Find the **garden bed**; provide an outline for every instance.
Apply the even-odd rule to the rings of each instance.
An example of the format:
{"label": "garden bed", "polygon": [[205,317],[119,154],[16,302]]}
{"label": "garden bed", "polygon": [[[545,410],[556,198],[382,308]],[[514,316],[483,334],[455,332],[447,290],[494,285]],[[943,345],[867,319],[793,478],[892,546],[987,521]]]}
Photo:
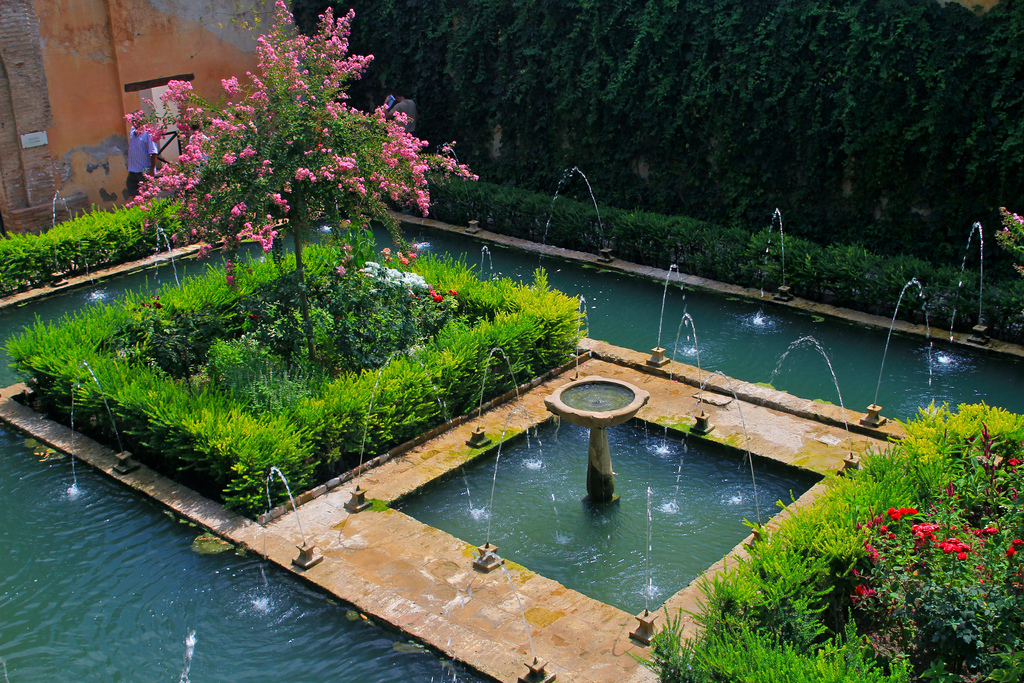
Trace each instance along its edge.
{"label": "garden bed", "polygon": [[860,469],[828,480],[828,490],[810,507],[785,520],[776,531],[751,548],[750,558],[702,585],[706,599],[696,618],[701,628],[697,637],[683,643],[678,619],[655,639],[652,664],[664,681],[899,681],[1018,681],[1024,673],[1024,627],[1020,609],[1024,580],[1024,506],[1019,496],[1024,484],[1024,416],[981,405],[961,405],[956,413],[945,407],[925,409],[906,425],[907,437],[884,452],[863,456]]}
{"label": "garden bed", "polygon": [[[297,491],[322,483],[446,420],[476,407],[482,395],[490,397],[566,361],[578,337],[577,301],[547,288],[542,271],[531,288],[506,281],[481,282],[465,265],[385,251],[374,262],[364,249],[319,246],[308,249],[306,271],[311,330],[307,330],[295,302],[299,284],[291,256],[228,265],[228,273],[211,268],[206,275],[153,295],[130,295],[123,303],[89,309],[54,325],[40,324],[8,342],[9,352],[37,398],[38,406],[123,450],[131,450],[142,461],[235,508],[251,514],[266,509],[265,479],[270,468],[277,465]],[[315,357],[306,355],[308,331],[315,341]]]}

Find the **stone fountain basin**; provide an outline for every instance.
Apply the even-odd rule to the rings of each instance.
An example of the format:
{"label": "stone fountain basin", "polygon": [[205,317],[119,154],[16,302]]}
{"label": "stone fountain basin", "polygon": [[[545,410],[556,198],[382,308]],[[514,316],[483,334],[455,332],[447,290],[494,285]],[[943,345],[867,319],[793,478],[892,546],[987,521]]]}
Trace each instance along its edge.
{"label": "stone fountain basin", "polygon": [[[623,423],[632,418],[650,399],[650,393],[626,382],[597,376],[588,376],[571,382],[560,387],[543,400],[545,405],[550,412],[576,425],[591,428],[605,428]],[[597,397],[589,401],[581,401],[585,394],[596,394]],[[586,390],[593,389],[593,393]]]}

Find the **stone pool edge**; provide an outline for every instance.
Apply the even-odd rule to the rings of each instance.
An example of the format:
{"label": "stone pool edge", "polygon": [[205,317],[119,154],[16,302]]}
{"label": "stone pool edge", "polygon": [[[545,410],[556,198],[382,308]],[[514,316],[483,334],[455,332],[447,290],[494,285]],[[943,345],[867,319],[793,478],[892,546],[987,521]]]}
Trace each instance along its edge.
{"label": "stone pool edge", "polygon": [[[25,387],[17,384],[0,391],[0,419],[58,449],[75,452],[85,462],[221,536],[268,558],[296,575],[489,677],[512,682],[525,672],[526,644],[522,619],[500,572],[483,579],[468,568],[473,548],[467,543],[393,511],[346,514],[340,505],[352,486],[340,487],[300,507],[307,529],[314,522],[310,535],[331,559],[303,573],[290,566],[298,539],[291,513],[263,527],[144,467],[126,476],[112,470],[117,461],[111,450],[46,419],[10,398]],[[629,657],[628,652],[644,656],[647,650],[627,637],[634,625],[632,615],[579,594],[513,563],[508,563],[509,573],[522,592],[541,655],[551,661],[550,671],[567,681],[647,681],[653,676]],[[485,455],[488,449],[467,449],[461,445],[472,427],[489,419],[499,424],[512,409],[507,403],[436,438],[450,440],[456,446],[431,455],[433,441],[419,445],[363,476],[372,481],[379,477],[394,487],[390,494],[378,483],[367,483],[370,495],[389,502],[401,497],[400,489],[411,490],[468,460]],[[644,355],[591,340],[580,340],[593,358],[580,363],[580,372],[598,369],[631,373],[674,393],[686,387],[684,397],[666,402],[666,415],[681,418],[678,400],[693,401],[686,379],[699,371],[683,364],[670,365],[675,383],[644,365]],[[787,406],[804,413],[786,418],[811,430],[838,430],[810,413],[834,413],[838,408],[776,392],[778,407],[752,404],[749,412],[784,415]],[[664,603],[668,610],[698,608],[701,578],[711,576],[744,556],[750,536],[725,557]],[[467,591],[458,590],[443,610],[426,599],[455,584],[448,571],[468,581]],[[538,404],[554,384],[568,381],[574,361],[557,377],[548,378],[527,393]],[[716,439],[727,443],[728,404],[707,406],[722,423]],[[810,503],[824,485],[818,484],[772,520]],[[841,453],[819,463],[818,471],[842,467]],[[387,552],[420,545],[420,560]],[[768,389],[737,382],[755,400]],[[533,422],[548,418],[542,407],[535,406]],[[474,612],[453,605],[467,596]],[[792,454],[776,460],[799,466]],[[657,405],[645,419],[657,422]],[[403,585],[412,597],[400,594]],[[402,469],[409,474],[403,484]]]}

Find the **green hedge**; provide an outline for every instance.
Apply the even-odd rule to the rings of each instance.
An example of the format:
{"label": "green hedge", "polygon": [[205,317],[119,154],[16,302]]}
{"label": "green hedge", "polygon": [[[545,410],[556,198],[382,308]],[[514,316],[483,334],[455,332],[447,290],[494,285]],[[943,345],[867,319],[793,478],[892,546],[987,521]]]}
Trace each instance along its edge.
{"label": "green hedge", "polygon": [[[551,197],[485,183],[454,180],[431,185],[432,215],[442,221],[463,226],[473,218],[497,233],[593,253],[608,245],[620,259],[665,269],[676,263],[682,272],[767,291],[782,283],[782,247],[778,231],[761,230],[753,232],[737,227],[724,227],[691,218],[600,206],[600,220],[592,203]],[[941,267],[912,256],[875,253],[863,247],[838,244],[823,245],[788,233],[785,237],[785,281],[799,297],[891,317],[902,290],[911,277],[920,280],[926,297],[917,298],[917,288],[910,288],[899,309],[899,317],[921,323],[928,322],[939,337],[949,328],[955,311],[957,330],[968,330],[978,321],[978,272],[967,268],[961,276],[959,263]],[[997,281],[988,270],[983,290],[983,321],[992,337],[1015,342],[1024,341],[1024,281],[1012,273]]]}
{"label": "green hedge", "polygon": [[[944,679],[931,672],[931,681],[1019,680],[1016,676],[987,678],[1004,665],[1004,654],[1021,668],[1024,625],[1020,622],[1022,559],[1007,551],[1024,533],[1024,501],[1017,498],[1024,485],[1024,416],[981,405],[961,405],[956,413],[946,407],[926,409],[906,425],[909,436],[885,452],[868,454],[849,476],[826,479],[827,490],[808,508],[798,511],[752,547],[749,558],[734,564],[702,586],[707,598],[696,616],[702,633],[687,643],[680,642],[677,621],[655,638],[653,662],[666,682],[775,681],[772,665],[802,673],[784,680],[873,681],[907,681],[911,667],[917,676],[937,661],[948,670]],[[965,540],[972,546],[964,559],[938,548],[938,541],[950,537]],[[863,588],[919,584],[936,588],[935,592],[890,591],[883,597]],[[917,539],[913,524],[937,522],[936,541]],[[922,556],[897,554],[890,537],[913,543]],[[835,660],[829,674],[816,668],[824,660]],[[889,667],[891,679],[878,667]]]}
{"label": "green hedge", "polygon": [[147,211],[138,208],[117,210],[112,212],[94,211],[57,225],[42,234],[17,234],[0,240],[0,296],[5,296],[72,276],[139,259],[166,248],[162,238],[158,246],[155,225],[161,225],[169,236],[178,232],[177,205],[164,202]]}
{"label": "green hedge", "polygon": [[[236,268],[233,287],[221,271],[212,269],[203,277],[190,278],[181,289],[166,288],[156,297],[130,294],[122,304],[91,308],[52,324],[40,323],[8,341],[8,352],[45,409],[70,419],[73,407],[75,426],[114,445],[118,438],[144,462],[243,512],[257,513],[266,507],[264,480],[271,465],[279,466],[295,490],[302,490],[357,465],[377,370],[349,373],[323,383],[317,392],[278,414],[253,414],[247,406],[201,378],[174,379],[148,358],[120,345],[118,354],[110,351],[121,331],[144,315],[173,320],[201,310],[225,339],[240,336],[246,319],[238,304],[294,265],[294,260],[285,259],[280,267],[269,261]],[[438,290],[456,290],[462,315],[412,355],[399,355],[382,369],[366,436],[364,461],[476,405],[490,350],[500,346],[510,359],[510,371],[499,353],[491,359],[484,396],[493,396],[544,372],[567,359],[578,338],[578,302],[549,288],[542,272],[533,287],[502,281],[480,282],[464,264],[419,258],[416,267]],[[330,271],[331,253],[326,247],[307,248],[310,276]],[[103,398],[114,413],[119,434],[114,432]],[[88,361],[103,388],[102,393],[83,363]]]}

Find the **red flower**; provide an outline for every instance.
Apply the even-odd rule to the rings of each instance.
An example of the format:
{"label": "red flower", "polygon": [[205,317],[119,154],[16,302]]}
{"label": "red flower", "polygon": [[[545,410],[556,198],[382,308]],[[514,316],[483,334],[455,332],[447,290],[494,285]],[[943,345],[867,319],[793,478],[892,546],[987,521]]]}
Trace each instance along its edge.
{"label": "red flower", "polygon": [[991,535],[998,533],[998,529],[992,525],[985,527],[982,531],[984,534]]}
{"label": "red flower", "polygon": [[1009,547],[1006,552],[1007,557],[1011,557],[1017,554],[1017,550],[1013,547]]}
{"label": "red flower", "polygon": [[443,301],[443,297],[438,294],[433,295],[433,300],[438,303]]}
{"label": "red flower", "polygon": [[967,556],[967,552],[959,552],[956,557],[960,560],[966,560]]}
{"label": "red flower", "polygon": [[1019,538],[1014,538],[1011,542],[1014,547],[1018,547],[1024,544],[1024,540],[1023,540]]}
{"label": "red flower", "polygon": [[1011,467],[1015,467],[1021,464],[1020,460],[1016,458],[1011,458],[1007,460],[1006,464]]}
{"label": "red flower", "polygon": [[902,516],[917,514],[918,510],[914,508],[901,508],[897,509],[891,506],[888,511],[889,518],[895,521],[899,521]]}
{"label": "red flower", "polygon": [[448,293],[452,296],[457,296],[457,294],[456,290],[450,289]]}

